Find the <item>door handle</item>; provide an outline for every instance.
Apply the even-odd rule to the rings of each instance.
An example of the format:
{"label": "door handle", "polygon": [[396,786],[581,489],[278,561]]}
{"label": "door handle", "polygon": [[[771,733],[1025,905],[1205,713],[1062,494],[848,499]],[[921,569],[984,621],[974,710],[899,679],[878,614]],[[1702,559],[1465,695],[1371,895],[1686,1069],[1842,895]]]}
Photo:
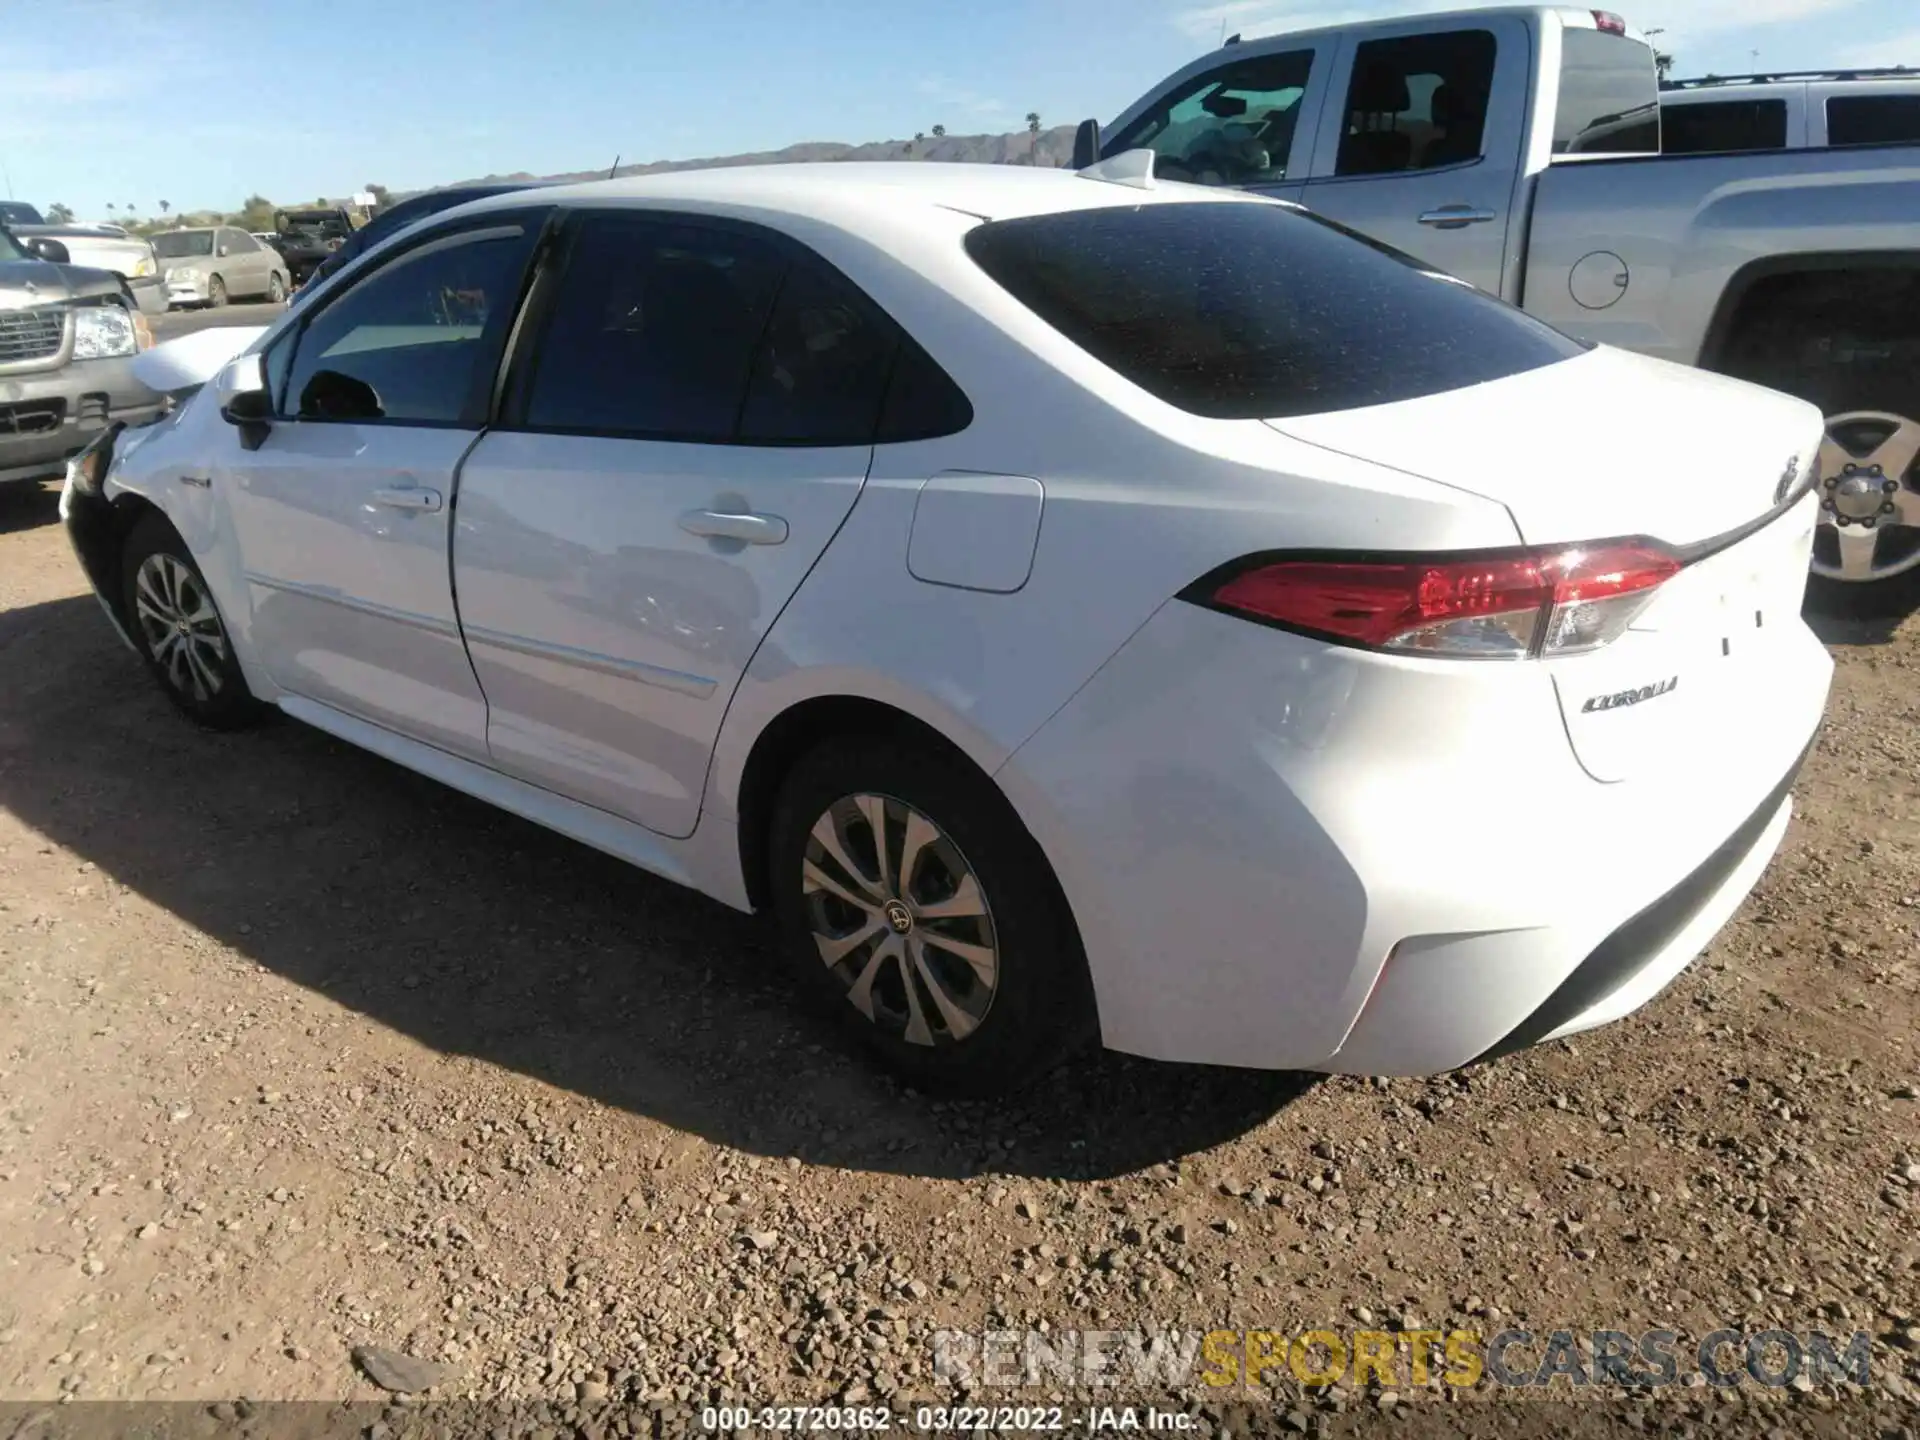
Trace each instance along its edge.
{"label": "door handle", "polygon": [[372,493],[376,503],[389,508],[426,513],[438,512],[442,505],[442,495],[436,490],[419,487],[380,488]]}
{"label": "door handle", "polygon": [[1423,212],[1417,217],[1418,223],[1444,229],[1462,228],[1471,224],[1491,222],[1496,218],[1495,212],[1466,205],[1450,205]]}
{"label": "door handle", "polygon": [[777,516],[707,510],[696,510],[683,513],[678,522],[684,532],[701,537],[735,540],[750,544],[781,544],[788,538],[788,526],[785,520]]}

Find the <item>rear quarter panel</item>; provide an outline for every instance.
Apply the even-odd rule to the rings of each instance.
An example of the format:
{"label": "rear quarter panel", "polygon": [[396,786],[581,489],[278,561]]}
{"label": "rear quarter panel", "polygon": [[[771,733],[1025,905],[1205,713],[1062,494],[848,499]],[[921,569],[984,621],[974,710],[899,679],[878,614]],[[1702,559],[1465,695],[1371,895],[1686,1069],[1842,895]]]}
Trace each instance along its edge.
{"label": "rear quarter panel", "polygon": [[[1920,250],[1920,146],[1895,146],[1858,149],[1660,157],[1553,164],[1538,178],[1522,295],[1524,307],[1569,334],[1687,364],[1697,364],[1728,286],[1750,265],[1789,256]],[[1624,268],[1628,283],[1600,309],[1574,298],[1575,266],[1616,264]]]}

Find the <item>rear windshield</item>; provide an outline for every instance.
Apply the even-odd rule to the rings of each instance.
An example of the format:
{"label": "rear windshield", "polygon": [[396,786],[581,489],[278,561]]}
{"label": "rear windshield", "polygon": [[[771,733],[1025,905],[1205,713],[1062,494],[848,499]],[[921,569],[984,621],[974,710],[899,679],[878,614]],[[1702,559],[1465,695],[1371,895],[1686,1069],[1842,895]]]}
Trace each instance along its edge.
{"label": "rear windshield", "polygon": [[1597,154],[1657,153],[1661,149],[1658,81],[1653,52],[1644,42],[1596,29],[1568,26],[1562,33],[1562,63],[1552,145],[1554,154]]}
{"label": "rear windshield", "polygon": [[1498,379],[1578,355],[1585,347],[1489,295],[1320,217],[1274,203],[1195,202],[1092,209],[986,223],[968,233],[966,250],[993,279],[1079,347],[1163,401],[1195,414],[1222,419],[1278,418],[1391,403]]}
{"label": "rear windshield", "polygon": [[157,257],[167,259],[212,255],[213,232],[209,230],[198,230],[163,233],[152,238],[152,245]]}
{"label": "rear windshield", "polygon": [[1669,154],[1686,154],[1781,149],[1787,145],[1787,105],[1783,99],[1738,100],[1668,103],[1662,106],[1662,150]]}

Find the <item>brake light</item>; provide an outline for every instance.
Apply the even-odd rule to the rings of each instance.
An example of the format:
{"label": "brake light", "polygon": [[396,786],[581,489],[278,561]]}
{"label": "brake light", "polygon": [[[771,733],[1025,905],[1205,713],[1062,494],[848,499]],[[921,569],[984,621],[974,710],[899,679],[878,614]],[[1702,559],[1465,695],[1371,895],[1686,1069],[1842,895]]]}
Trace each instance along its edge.
{"label": "brake light", "polygon": [[1625,35],[1627,27],[1623,18],[1610,12],[1595,10],[1591,12],[1597,29],[1603,32],[1620,35]]}
{"label": "brake light", "polygon": [[1681,570],[1681,560],[1656,542],[1635,539],[1547,550],[1528,549],[1390,560],[1284,559],[1235,566],[1222,580],[1204,581],[1187,596],[1209,607],[1344,644],[1395,652],[1470,659],[1513,659],[1586,653],[1616,640],[1650,601],[1656,588]]}

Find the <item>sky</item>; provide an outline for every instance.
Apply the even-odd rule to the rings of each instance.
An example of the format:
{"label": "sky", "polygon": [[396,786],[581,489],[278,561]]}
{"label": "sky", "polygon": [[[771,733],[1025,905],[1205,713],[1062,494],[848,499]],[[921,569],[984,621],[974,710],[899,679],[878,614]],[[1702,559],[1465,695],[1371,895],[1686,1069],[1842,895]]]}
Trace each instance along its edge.
{"label": "sky", "polygon": [[[84,219],[119,210],[237,209],[255,191],[282,203],[348,195],[372,183],[403,191],[491,173],[547,172],[765,150],[797,142],[903,139],[942,123],[953,134],[1015,130],[1032,109],[1049,125],[1112,117],[1168,73],[1235,31],[1251,36],[1366,17],[1459,7],[1456,0],[743,0],[0,0],[0,187],[42,208],[62,201]],[[1904,0],[1617,0],[1627,19],[1676,56],[1675,74],[1920,62],[1920,8]]]}

